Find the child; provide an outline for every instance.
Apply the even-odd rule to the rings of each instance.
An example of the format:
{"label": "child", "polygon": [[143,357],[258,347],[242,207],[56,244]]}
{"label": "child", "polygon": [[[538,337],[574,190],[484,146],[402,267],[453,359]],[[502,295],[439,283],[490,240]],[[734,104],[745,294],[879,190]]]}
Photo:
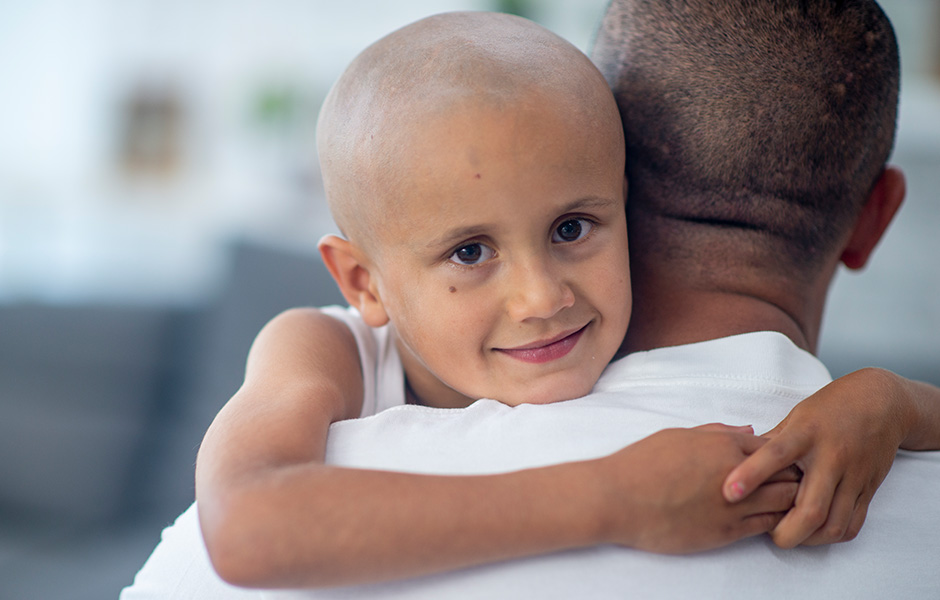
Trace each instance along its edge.
{"label": "child", "polygon": [[[333,468],[322,464],[328,424],[408,402],[437,407],[467,407],[475,398],[491,397],[511,405],[567,400],[586,394],[617,351],[629,320],[630,300],[624,208],[623,149],[619,114],[604,80],[581,52],[538,26],[508,15],[458,13],[428,18],[385,37],[360,55],[333,88],[321,114],[319,144],[329,205],[346,239],[328,235],[319,245],[325,262],[355,312],[297,310],[278,317],[259,335],[249,359],[245,385],[217,416],[200,451],[196,481],[201,524],[213,566],[224,579],[239,585],[273,587],[353,583],[408,576],[618,539],[628,543],[656,524],[609,518],[635,490],[618,490],[612,503],[603,469],[642,469],[632,447],[605,459],[476,478],[422,476]],[[741,503],[722,505],[659,548],[692,552],[769,530],[792,503],[797,484],[783,482],[764,486]],[[725,473],[762,442],[739,431],[718,430],[709,441]],[[479,510],[480,499],[507,498],[505,515]],[[663,508],[663,520],[701,506],[696,496],[685,505]],[[631,529],[613,534],[604,527],[615,521]]]}

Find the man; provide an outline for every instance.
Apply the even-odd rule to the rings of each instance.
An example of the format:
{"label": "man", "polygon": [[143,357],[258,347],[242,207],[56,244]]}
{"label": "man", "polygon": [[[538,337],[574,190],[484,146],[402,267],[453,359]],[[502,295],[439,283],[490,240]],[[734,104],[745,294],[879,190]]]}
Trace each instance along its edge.
{"label": "man", "polygon": [[[750,423],[762,431],[780,421],[798,400],[829,382],[825,368],[807,352],[815,349],[827,289],[838,264],[863,267],[904,196],[901,173],[884,166],[893,140],[897,85],[897,56],[890,24],[872,1],[778,3],[734,1],[644,2],[637,0],[612,3],[595,47],[595,58],[617,94],[628,144],[629,218],[636,307],[625,347],[634,354],[610,366],[592,396],[556,405],[511,408],[484,400],[461,412],[391,410],[367,420],[338,423],[331,431],[327,457],[337,464],[430,472],[477,473],[510,470],[604,455],[665,427],[685,427],[711,421]],[[781,551],[765,536],[692,557],[665,556],[609,547],[567,552],[390,584],[332,591],[271,593],[270,597],[540,597],[889,597],[925,597],[940,591],[940,512],[934,500],[940,484],[940,459],[935,455],[900,455],[874,502],[864,530],[851,544]],[[191,524],[172,534],[201,543]]]}

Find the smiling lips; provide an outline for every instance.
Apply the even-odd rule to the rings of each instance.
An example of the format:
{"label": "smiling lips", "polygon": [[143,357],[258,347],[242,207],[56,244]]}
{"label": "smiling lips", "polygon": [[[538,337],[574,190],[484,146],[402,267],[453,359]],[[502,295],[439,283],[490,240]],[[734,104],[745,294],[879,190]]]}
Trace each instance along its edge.
{"label": "smiling lips", "polygon": [[549,362],[560,358],[568,354],[575,346],[586,329],[586,325],[575,331],[550,340],[537,342],[514,348],[497,348],[496,350],[523,362],[539,364]]}

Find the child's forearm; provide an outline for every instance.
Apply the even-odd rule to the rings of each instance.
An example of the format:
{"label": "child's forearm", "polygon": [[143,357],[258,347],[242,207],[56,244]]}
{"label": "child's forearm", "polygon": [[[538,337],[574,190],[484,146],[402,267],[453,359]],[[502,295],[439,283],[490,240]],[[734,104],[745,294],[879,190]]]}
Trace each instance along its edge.
{"label": "child's forearm", "polygon": [[742,503],[730,505],[720,497],[720,484],[728,472],[763,441],[732,428],[661,431],[608,457],[495,475],[473,476],[431,476],[340,468],[312,463],[266,469],[267,475],[241,477],[239,485],[229,485],[227,497],[200,496],[200,517],[213,564],[224,580],[247,587],[319,587],[374,582],[424,575],[502,560],[601,544],[616,544],[654,552],[683,553],[717,547],[770,530],[793,501],[796,483],[779,483],[766,486]]}
{"label": "child's forearm", "polygon": [[230,583],[250,587],[320,587],[375,582],[422,575],[518,557],[602,543],[604,533],[601,478],[591,461],[505,474],[467,477],[431,476],[340,468],[315,463],[272,469],[265,476],[247,480],[223,499],[200,499],[200,515],[210,556],[219,575]]}
{"label": "child's forearm", "polygon": [[886,428],[899,430],[900,448],[908,450],[940,450],[940,388],[926,383],[907,379],[885,369],[869,367],[860,369],[842,377],[834,383],[846,386],[843,393],[847,400],[850,393],[868,399],[889,402],[892,409],[884,424]]}
{"label": "child's forearm", "polygon": [[910,422],[909,432],[901,444],[901,448],[909,450],[940,450],[940,389],[927,383],[909,380],[884,370],[882,373],[889,377],[904,396],[908,398],[912,408]]}

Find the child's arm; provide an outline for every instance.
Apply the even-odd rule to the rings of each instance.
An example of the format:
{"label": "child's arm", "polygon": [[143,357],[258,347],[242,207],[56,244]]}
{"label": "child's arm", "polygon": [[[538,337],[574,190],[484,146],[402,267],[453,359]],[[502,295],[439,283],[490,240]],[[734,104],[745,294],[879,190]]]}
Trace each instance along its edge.
{"label": "child's arm", "polygon": [[857,535],[865,520],[869,503],[892,465],[897,449],[922,450],[940,449],[940,389],[921,382],[910,381],[885,370],[868,368],[847,375],[833,382],[795,407],[785,419],[766,435],[772,440],[728,475],[723,488],[727,500],[743,498],[769,475],[790,464],[797,464],[805,473],[793,508],[771,534],[777,545],[787,548],[801,544],[814,545],[851,540]]}
{"label": "child's arm", "polygon": [[362,383],[355,341],[345,326],[313,309],[289,311],[265,327],[251,349],[245,383],[212,423],[199,452],[196,481],[201,526],[212,563],[223,579],[237,585],[264,587],[305,587],[362,583],[433,573],[493,561],[603,543],[615,543],[658,552],[686,552],[719,546],[770,530],[792,502],[796,483],[768,484],[744,503],[729,505],[717,492],[726,473],[764,442],[740,429],[718,427],[660,432],[609,457],[505,474],[468,477],[429,476],[332,467],[323,463],[328,426],[334,421],[358,416],[362,399]]}

